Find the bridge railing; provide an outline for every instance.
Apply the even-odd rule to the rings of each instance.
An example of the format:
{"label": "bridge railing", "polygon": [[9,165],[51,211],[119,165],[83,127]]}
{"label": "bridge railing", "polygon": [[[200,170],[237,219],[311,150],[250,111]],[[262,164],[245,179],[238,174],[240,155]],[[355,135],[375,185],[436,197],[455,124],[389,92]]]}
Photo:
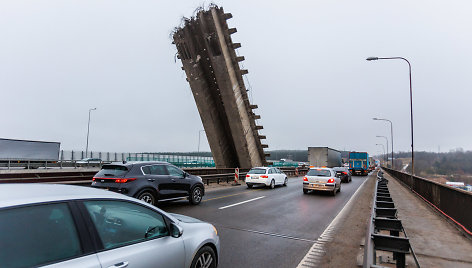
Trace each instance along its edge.
{"label": "bridge railing", "polygon": [[389,174],[402,182],[415,193],[428,203],[436,208],[441,213],[461,227],[464,231],[470,235],[472,235],[472,213],[470,213],[470,208],[472,208],[472,193],[435,182],[430,180],[391,169],[383,167]]}

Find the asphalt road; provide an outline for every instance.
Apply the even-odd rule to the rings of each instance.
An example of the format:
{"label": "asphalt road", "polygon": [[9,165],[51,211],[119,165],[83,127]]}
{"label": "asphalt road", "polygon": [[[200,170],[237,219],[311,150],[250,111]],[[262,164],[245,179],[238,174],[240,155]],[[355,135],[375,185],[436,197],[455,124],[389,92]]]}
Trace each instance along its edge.
{"label": "asphalt road", "polygon": [[279,186],[274,189],[264,188],[247,189],[245,185],[215,190],[207,193],[199,206],[192,206],[186,201],[160,203],[159,207],[168,212],[186,215],[211,223],[217,228],[220,239],[221,247],[219,267],[296,267],[316,240],[344,206],[350,198],[367,177],[360,177],[352,176],[352,182],[342,184],[341,192],[334,197],[324,193],[304,195],[302,191],[302,177],[290,178],[287,187]]}

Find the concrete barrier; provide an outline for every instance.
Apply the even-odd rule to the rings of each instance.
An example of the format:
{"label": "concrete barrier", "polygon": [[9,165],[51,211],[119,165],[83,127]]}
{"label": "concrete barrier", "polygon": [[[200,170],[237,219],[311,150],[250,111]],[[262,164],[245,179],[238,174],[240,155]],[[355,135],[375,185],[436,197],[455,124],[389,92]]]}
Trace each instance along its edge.
{"label": "concrete barrier", "polygon": [[409,188],[416,193],[426,201],[435,207],[443,214],[460,226],[466,232],[470,235],[472,235],[472,213],[469,212],[472,207],[472,193],[459,189],[448,186],[423,178],[387,168],[381,167],[392,176],[405,184]]}

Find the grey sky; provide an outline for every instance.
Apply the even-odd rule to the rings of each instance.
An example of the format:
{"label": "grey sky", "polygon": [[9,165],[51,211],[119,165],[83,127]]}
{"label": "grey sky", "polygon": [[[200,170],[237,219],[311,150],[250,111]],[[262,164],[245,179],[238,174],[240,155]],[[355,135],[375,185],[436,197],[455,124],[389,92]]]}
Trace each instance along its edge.
{"label": "grey sky", "polygon": [[[377,154],[381,148],[375,143],[385,143],[375,135],[390,136],[389,125],[370,119],[374,117],[390,118],[394,124],[395,151],[410,149],[408,66],[404,61],[364,61],[367,56],[404,56],[412,62],[416,150],[446,151],[459,147],[471,150],[472,51],[471,16],[472,2],[468,1],[250,1],[216,1],[234,16],[228,24],[238,29],[232,40],[243,43],[238,54],[245,56],[244,67],[248,69],[251,94],[260,114],[269,149],[305,149],[309,146],[327,146],[343,150],[363,150]],[[1,119],[0,136],[5,138],[60,141],[63,149],[85,150],[88,109],[93,107],[89,149],[96,151],[197,151],[198,131],[203,127],[180,61],[174,62],[176,50],[169,37],[173,28],[179,25],[182,16],[190,17],[202,1],[27,1],[5,0],[0,2],[0,61]],[[209,150],[206,140],[202,137],[201,150]]]}

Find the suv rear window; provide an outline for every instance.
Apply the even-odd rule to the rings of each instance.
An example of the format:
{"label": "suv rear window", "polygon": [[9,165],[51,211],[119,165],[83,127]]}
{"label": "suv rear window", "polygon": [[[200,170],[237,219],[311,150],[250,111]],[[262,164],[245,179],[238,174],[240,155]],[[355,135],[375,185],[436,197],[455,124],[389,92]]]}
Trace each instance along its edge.
{"label": "suv rear window", "polygon": [[252,169],[247,173],[250,174],[266,174],[266,169],[261,169],[255,168],[257,169]]}
{"label": "suv rear window", "polygon": [[98,177],[117,176],[123,176],[128,172],[128,168],[126,166],[116,165],[104,165],[100,171],[94,176]]}
{"label": "suv rear window", "polygon": [[307,172],[307,176],[313,176],[326,177],[330,177],[331,175],[330,171],[329,170],[317,169],[310,169],[308,173]]}

